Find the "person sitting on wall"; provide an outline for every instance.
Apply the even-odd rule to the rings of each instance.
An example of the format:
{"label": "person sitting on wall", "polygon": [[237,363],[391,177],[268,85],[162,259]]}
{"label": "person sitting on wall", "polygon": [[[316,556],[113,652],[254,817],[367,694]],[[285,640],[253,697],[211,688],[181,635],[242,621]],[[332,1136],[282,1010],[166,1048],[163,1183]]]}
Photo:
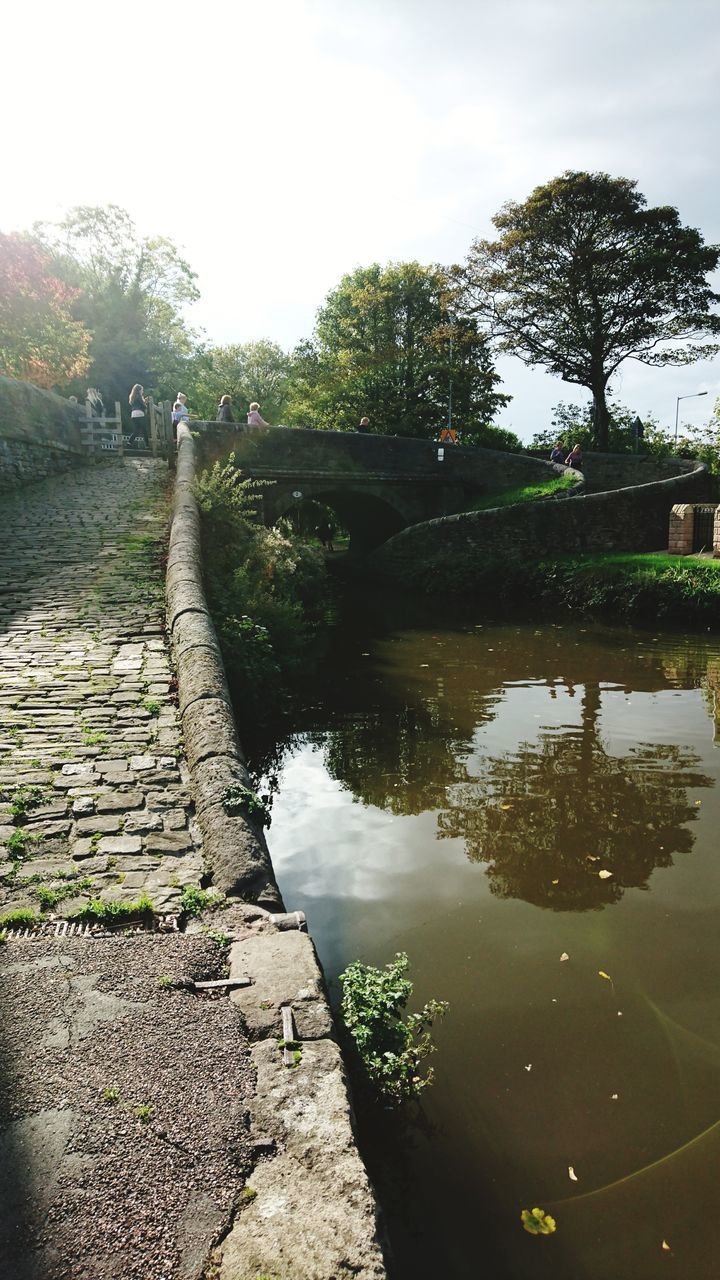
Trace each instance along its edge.
{"label": "person sitting on wall", "polygon": [[219,422],[232,424],[235,421],[233,416],[230,396],[226,394],[221,397],[217,412],[216,421]]}
{"label": "person sitting on wall", "polygon": [[563,446],[561,441],[557,440],[550,454],[550,459],[551,463],[563,465],[566,454],[566,450]]}
{"label": "person sitting on wall", "polygon": [[178,400],[176,400],[172,407],[171,416],[171,422],[174,442],[177,442],[177,428],[180,421],[187,420],[188,416],[187,407]]}
{"label": "person sitting on wall", "polygon": [[252,402],[249,407],[249,412],[247,418],[247,423],[249,427],[268,427],[271,425],[265,421],[260,414],[260,405],[256,402]]}
{"label": "person sitting on wall", "polygon": [[361,433],[370,433],[370,418],[364,415],[361,419],[357,429]]}
{"label": "person sitting on wall", "polygon": [[580,444],[575,443],[570,453],[565,460],[565,465],[574,469],[582,471],[583,467],[583,453]]}

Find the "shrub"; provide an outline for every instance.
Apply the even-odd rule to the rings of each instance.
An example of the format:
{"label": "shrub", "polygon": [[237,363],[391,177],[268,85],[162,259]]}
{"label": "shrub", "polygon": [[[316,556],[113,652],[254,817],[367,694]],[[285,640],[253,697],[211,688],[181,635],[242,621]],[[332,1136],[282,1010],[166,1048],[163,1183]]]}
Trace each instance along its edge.
{"label": "shrub", "polygon": [[430,1029],[435,1018],[444,1016],[448,1006],[446,1002],[431,1000],[417,1013],[402,1015],[414,988],[412,982],[405,977],[409,964],[406,953],[397,953],[393,961],[381,969],[354,961],[339,978],[343,988],[341,1010],[345,1026],[352,1040],[365,1076],[373,1089],[386,1100],[395,1103],[418,1096],[432,1081],[433,1074],[430,1068],[423,1077],[419,1073],[421,1061],[434,1051]]}

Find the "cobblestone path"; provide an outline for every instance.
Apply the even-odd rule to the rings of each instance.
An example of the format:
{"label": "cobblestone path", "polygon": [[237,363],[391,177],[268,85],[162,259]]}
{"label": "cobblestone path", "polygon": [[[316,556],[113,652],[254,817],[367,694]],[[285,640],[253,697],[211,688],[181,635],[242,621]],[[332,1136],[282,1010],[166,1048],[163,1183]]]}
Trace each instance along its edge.
{"label": "cobblestone path", "polygon": [[94,900],[130,904],[146,895],[159,913],[178,910],[183,885],[200,883],[202,860],[194,833],[163,622],[164,573],[162,560],[167,524],[167,467],[150,459],[110,460],[0,497],[0,926],[16,910],[71,917]]}

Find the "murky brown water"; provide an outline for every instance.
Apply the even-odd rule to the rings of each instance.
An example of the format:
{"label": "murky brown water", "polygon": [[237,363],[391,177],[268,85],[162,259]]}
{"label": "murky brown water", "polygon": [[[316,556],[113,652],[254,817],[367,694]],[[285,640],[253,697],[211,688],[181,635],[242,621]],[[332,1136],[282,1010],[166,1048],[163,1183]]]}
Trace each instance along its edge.
{"label": "murky brown water", "polygon": [[[704,1280],[720,1273],[720,1216],[716,1210],[720,1133],[720,946],[718,942],[720,871],[720,765],[714,711],[720,680],[720,654],[712,639],[616,629],[543,625],[376,626],[368,616],[341,629],[316,690],[279,748],[270,848],[287,907],[304,909],[329,980],[354,958],[382,965],[401,949],[409,953],[418,1000],[447,998],[451,1009],[436,1035],[435,1084],[418,1106],[364,1125],[368,1159],[387,1212],[396,1280],[413,1278],[545,1280]],[[519,1211],[536,1205],[557,1217],[555,1236],[532,1238],[520,1228]]]}

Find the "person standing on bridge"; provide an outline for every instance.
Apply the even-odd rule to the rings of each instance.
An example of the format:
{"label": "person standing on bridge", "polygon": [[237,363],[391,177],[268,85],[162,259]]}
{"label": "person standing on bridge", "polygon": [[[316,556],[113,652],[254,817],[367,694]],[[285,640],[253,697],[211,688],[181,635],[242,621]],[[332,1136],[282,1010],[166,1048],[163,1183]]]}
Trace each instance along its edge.
{"label": "person standing on bridge", "polygon": [[249,427],[269,427],[270,425],[260,416],[260,405],[256,402],[252,402],[249,407],[249,412],[247,418],[247,423]]}
{"label": "person standing on bridge", "polygon": [[363,416],[360,421],[359,425],[357,429],[359,433],[370,433],[370,420],[368,416]]}
{"label": "person standing on bridge", "polygon": [[230,396],[226,394],[221,397],[217,412],[216,421],[219,422],[232,424],[235,421],[233,416]]}
{"label": "person standing on bridge", "polygon": [[138,441],[142,440],[144,447],[148,447],[148,432],[146,418],[147,401],[144,396],[144,387],[140,384],[134,384],[129,394],[129,402],[131,421],[131,433]]}

